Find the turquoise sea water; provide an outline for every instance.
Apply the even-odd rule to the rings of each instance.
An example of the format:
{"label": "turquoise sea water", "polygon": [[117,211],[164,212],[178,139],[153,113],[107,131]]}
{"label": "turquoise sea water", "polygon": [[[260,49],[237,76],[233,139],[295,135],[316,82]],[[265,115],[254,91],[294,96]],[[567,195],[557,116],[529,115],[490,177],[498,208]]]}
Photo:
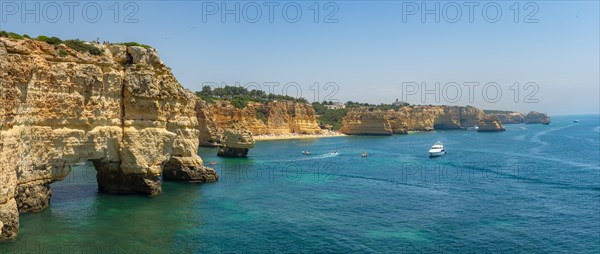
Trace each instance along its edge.
{"label": "turquoise sea water", "polygon": [[[370,253],[486,253],[600,253],[600,116],[555,116],[551,125],[506,125],[506,133],[480,133],[465,131],[443,131],[386,137],[343,137],[308,140],[264,141],[251,150],[249,159],[224,159],[216,157],[216,149],[202,148],[199,152],[206,162],[217,161],[221,181],[211,184],[163,183],[163,194],[157,197],[100,195],[96,192],[95,172],[91,165],[79,167],[64,181],[53,184],[51,206],[43,212],[21,215],[21,230],[17,241],[0,244],[0,253],[168,253]],[[438,140],[443,141],[449,154],[439,158],[429,159],[427,149]],[[302,156],[301,150],[312,150],[313,156]],[[369,158],[360,158],[362,150],[369,153]],[[327,154],[334,149],[340,153],[336,156]]]}

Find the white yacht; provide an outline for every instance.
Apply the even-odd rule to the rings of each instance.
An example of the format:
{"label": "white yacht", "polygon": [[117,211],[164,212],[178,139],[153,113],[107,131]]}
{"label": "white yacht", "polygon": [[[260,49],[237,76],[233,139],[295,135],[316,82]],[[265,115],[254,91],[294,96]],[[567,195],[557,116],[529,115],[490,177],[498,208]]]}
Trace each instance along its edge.
{"label": "white yacht", "polygon": [[441,141],[438,141],[430,148],[429,153],[430,157],[434,157],[444,155],[446,152],[443,145]]}

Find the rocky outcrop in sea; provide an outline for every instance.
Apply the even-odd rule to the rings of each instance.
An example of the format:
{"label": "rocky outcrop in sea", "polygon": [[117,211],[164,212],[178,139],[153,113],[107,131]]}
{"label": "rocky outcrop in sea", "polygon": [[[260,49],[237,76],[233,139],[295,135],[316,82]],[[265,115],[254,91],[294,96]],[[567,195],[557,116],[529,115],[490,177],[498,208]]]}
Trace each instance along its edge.
{"label": "rocky outcrop in sea", "polygon": [[524,121],[525,124],[548,124],[551,122],[550,117],[543,113],[532,111],[525,116]]}
{"label": "rocky outcrop in sea", "polygon": [[493,115],[486,115],[481,118],[480,119],[478,123],[478,132],[494,132],[505,131],[500,120],[497,116]]}
{"label": "rocky outcrop in sea", "polygon": [[228,157],[246,158],[248,153],[250,149],[254,147],[255,142],[250,131],[246,129],[239,124],[235,123],[229,127],[224,130],[222,142],[222,146],[219,150],[217,156]]}

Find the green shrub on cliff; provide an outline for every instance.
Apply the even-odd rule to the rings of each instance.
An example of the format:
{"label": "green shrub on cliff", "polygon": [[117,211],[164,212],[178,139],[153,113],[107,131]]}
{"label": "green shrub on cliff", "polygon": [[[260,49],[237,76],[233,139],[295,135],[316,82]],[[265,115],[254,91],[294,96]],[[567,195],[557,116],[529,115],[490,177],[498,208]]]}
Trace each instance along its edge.
{"label": "green shrub on cliff", "polygon": [[213,89],[209,86],[204,86],[201,91],[196,92],[196,95],[206,101],[210,102],[219,99],[231,101],[237,108],[244,108],[248,102],[254,102],[267,103],[275,100],[294,101],[296,102],[307,103],[307,100],[303,98],[296,98],[289,96],[272,94],[268,94],[260,90],[249,90],[243,87],[235,86],[227,86]]}
{"label": "green shrub on cliff", "polygon": [[62,40],[56,37],[50,37],[48,41],[46,42],[53,45],[58,45],[62,43]]}
{"label": "green shrub on cliff", "polygon": [[47,42],[49,39],[49,37],[44,35],[38,35],[40,36],[36,37],[36,40],[44,42]]}
{"label": "green shrub on cliff", "polygon": [[248,102],[248,101],[243,98],[234,98],[231,102],[234,107],[240,109],[241,109],[245,108]]}
{"label": "green shrub on cliff", "polygon": [[268,122],[267,116],[262,112],[257,110],[256,109],[256,113],[255,114],[257,119],[261,120],[263,123],[267,124]]}
{"label": "green shrub on cliff", "polygon": [[147,49],[152,48],[152,47],[148,45],[142,44],[135,42],[124,42],[122,43],[117,43],[118,45],[131,46],[139,46]]}
{"label": "green shrub on cliff", "polygon": [[45,42],[52,45],[58,45],[62,43],[63,43],[61,39],[56,37],[49,37],[42,35],[36,38],[37,40]]}
{"label": "green shrub on cliff", "polygon": [[67,40],[63,42],[65,43],[64,44],[73,49],[76,51],[84,53],[86,52],[91,54],[94,55],[101,55],[103,51],[93,45],[85,43],[85,42],[78,40]]}
{"label": "green shrub on cliff", "polygon": [[24,37],[18,34],[10,32],[2,31],[0,31],[0,37],[6,37],[14,39],[23,39]]}
{"label": "green shrub on cliff", "polygon": [[333,130],[337,130],[341,129],[342,125],[342,121],[346,114],[347,114],[348,110],[347,108],[341,109],[329,109],[324,105],[332,105],[328,102],[321,103],[317,102],[313,102],[312,105],[316,112],[318,121],[320,126],[331,125]]}

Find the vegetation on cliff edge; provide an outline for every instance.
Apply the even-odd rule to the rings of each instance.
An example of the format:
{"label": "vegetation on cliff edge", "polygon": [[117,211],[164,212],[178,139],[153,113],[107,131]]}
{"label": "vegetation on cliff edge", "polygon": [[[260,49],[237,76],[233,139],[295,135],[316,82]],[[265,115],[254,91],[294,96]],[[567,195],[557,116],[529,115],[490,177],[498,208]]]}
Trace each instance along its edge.
{"label": "vegetation on cliff edge", "polygon": [[386,104],[382,103],[378,105],[374,104],[364,103],[349,101],[343,104],[341,103],[335,103],[331,101],[324,101],[322,102],[313,102],[312,106],[315,110],[317,114],[317,118],[321,127],[326,128],[330,128],[334,130],[339,130],[342,126],[342,122],[348,111],[354,108],[366,108],[371,111],[376,110],[398,110],[403,107],[410,106],[406,103],[400,103]]}
{"label": "vegetation on cliff edge", "polygon": [[[63,40],[57,37],[49,37],[44,35],[40,35],[35,38],[31,38],[28,34],[20,35],[12,32],[0,31],[0,37],[5,37],[20,40],[26,38],[44,42],[49,43],[47,44],[58,46],[56,45],[64,44],[68,47],[76,51],[84,53],[88,53],[94,55],[100,55],[103,53],[102,50],[95,46],[91,43],[85,42],[78,39],[67,40]],[[135,42],[123,42],[121,43],[107,43],[111,45],[138,46],[148,49],[153,47]],[[59,52],[59,55],[62,57],[67,56]],[[98,44],[99,42],[97,41],[94,43]]]}
{"label": "vegetation on cliff edge", "polygon": [[483,110],[484,114],[504,114],[519,113],[514,111],[500,110],[484,110],[486,109]]}
{"label": "vegetation on cliff edge", "polygon": [[210,103],[213,103],[217,100],[229,100],[235,108],[245,108],[249,102],[254,102],[267,103],[274,100],[294,101],[295,102],[307,103],[307,100],[303,98],[296,98],[289,96],[266,93],[260,90],[249,90],[243,87],[231,86],[226,86],[222,88],[213,88],[209,86],[204,86],[201,91],[197,91],[196,95],[200,98]]}

